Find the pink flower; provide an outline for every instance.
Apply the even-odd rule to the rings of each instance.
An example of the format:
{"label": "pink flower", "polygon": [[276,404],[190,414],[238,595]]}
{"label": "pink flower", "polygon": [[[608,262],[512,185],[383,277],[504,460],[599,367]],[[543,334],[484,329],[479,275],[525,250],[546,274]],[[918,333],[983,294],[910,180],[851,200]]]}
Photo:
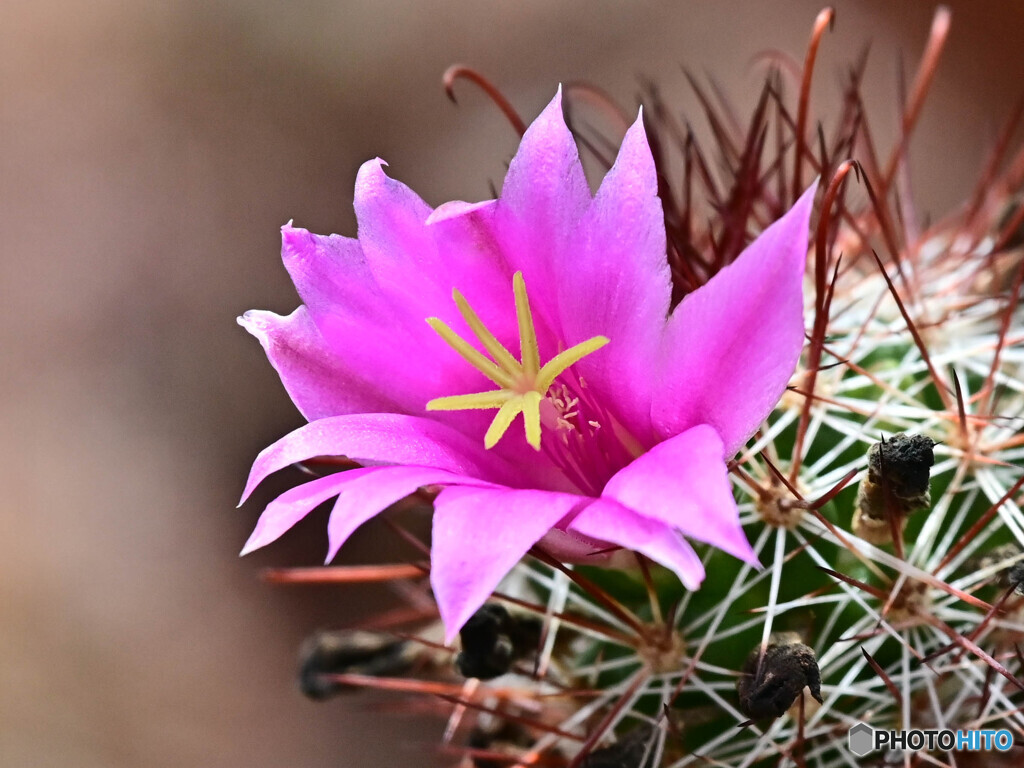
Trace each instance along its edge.
{"label": "pink flower", "polygon": [[295,404],[310,422],[262,451],[254,464],[242,500],[270,473],[317,455],[346,456],[367,466],[312,480],[281,495],[266,508],[242,554],[272,542],[320,503],[337,496],[328,525],[330,561],[350,534],[368,519],[422,486],[440,486],[433,521],[430,579],[448,635],[452,636],[494,590],[500,580],[537,542],[558,557],[581,560],[612,545],[635,550],[672,569],[690,590],[701,584],[705,569],[685,536],[712,545],[748,562],[758,562],[741,528],[725,465],[772,410],[786,387],[803,345],[802,288],[813,187],[735,261],[670,312],[670,283],[663,218],[652,156],[639,118],[624,138],[616,163],[594,197],[588,189],[574,141],[563,120],[560,93],[529,128],[508,171],[500,199],[477,204],[453,202],[432,210],[408,188],[385,175],[380,159],[362,165],[354,190],[359,239],[315,235],[289,225],[283,229],[283,259],[304,303],[288,317],[250,310],[239,322],[260,340]]}

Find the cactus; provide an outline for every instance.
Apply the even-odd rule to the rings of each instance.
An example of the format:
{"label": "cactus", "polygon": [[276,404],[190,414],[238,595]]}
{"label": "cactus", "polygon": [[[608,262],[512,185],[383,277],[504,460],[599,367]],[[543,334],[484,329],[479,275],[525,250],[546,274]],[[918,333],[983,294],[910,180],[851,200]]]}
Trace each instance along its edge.
{"label": "cactus", "polygon": [[[846,746],[846,732],[859,721],[878,728],[1006,729],[1024,739],[1024,650],[1022,487],[1024,483],[1024,307],[1024,206],[1016,196],[1024,180],[1024,151],[1006,162],[1012,119],[978,184],[961,209],[927,226],[918,221],[907,181],[906,148],[949,29],[949,13],[940,9],[904,110],[901,132],[887,156],[876,150],[858,93],[864,59],[848,69],[842,112],[829,118],[836,131],[829,139],[809,114],[808,93],[815,55],[832,13],[818,15],[794,106],[784,97],[784,78],[773,70],[744,131],[727,118],[728,108],[692,79],[715,136],[717,158],[680,127],[655,87],[646,85],[642,100],[660,173],[676,302],[732,260],[755,233],[782,214],[813,175],[822,179],[805,291],[807,344],[788,391],[764,426],[730,466],[745,530],[764,566],[760,570],[710,548],[701,551],[708,576],[700,591],[686,592],[668,572],[631,553],[619,553],[624,570],[564,566],[539,552],[523,561],[463,631],[462,652],[439,643],[421,562],[353,570],[279,571],[278,581],[394,579],[410,605],[376,623],[394,669],[359,662],[384,674],[355,674],[346,667],[323,666],[324,684],[312,685],[309,656],[303,661],[303,681],[321,696],[363,685],[428,695],[448,721],[444,744],[468,765],[671,766],[857,766]],[[1004,753],[955,754],[933,749],[920,765],[1020,765],[1024,747]],[[608,143],[578,123],[579,144],[601,164]]]}

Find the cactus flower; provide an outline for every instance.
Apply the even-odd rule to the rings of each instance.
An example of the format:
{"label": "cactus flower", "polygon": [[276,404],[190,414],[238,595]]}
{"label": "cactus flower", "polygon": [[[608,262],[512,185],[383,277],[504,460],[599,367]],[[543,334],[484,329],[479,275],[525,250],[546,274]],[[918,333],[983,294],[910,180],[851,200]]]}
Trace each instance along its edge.
{"label": "cactus flower", "polygon": [[559,93],[527,131],[508,171],[499,199],[477,204],[454,202],[432,209],[405,186],[385,175],[380,159],[362,165],[354,194],[359,237],[319,236],[289,225],[283,228],[283,258],[303,303],[289,316],[251,310],[238,321],[259,339],[293,401],[309,422],[264,450],[254,463],[242,500],[270,473],[315,456],[346,456],[365,466],[314,479],[282,494],[265,509],[242,554],[272,542],[320,503],[337,497],[328,524],[329,562],[357,526],[424,485],[435,489],[430,579],[448,635],[453,636],[518,561],[535,545],[562,559],[585,563],[618,547],[639,552],[673,570],[688,589],[699,587],[705,571],[687,537],[757,563],[739,522],[726,464],[761,424],[784,392],[804,342],[802,289],[813,188],[736,259],[672,310],[666,238],[655,167],[641,120],[634,122],[596,196],[587,185],[576,146],[563,118]]}

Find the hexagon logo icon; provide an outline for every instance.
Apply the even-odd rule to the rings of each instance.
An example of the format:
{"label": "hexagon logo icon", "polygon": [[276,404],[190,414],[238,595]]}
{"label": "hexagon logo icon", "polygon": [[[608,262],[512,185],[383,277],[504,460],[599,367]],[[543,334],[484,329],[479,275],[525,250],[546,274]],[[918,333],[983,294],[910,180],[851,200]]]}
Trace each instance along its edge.
{"label": "hexagon logo icon", "polygon": [[869,726],[863,723],[858,723],[849,730],[848,735],[848,747],[850,752],[859,757],[863,757],[873,750],[873,729]]}

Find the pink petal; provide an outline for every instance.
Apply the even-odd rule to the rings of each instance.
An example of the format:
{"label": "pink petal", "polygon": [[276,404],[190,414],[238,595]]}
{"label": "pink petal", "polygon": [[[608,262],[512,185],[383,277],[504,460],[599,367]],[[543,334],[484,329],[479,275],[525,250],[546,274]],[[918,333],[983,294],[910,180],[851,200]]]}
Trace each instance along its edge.
{"label": "pink petal", "polygon": [[[498,202],[493,200],[474,204],[456,201],[444,204],[434,211],[427,223],[436,242],[441,263],[435,269],[447,288],[444,302],[431,313],[446,321],[455,331],[482,352],[483,348],[455,308],[451,289],[457,289],[466,299],[488,329],[514,354],[519,353],[519,333],[514,306],[513,271],[506,258],[506,250],[495,230],[495,218]],[[468,366],[453,350],[447,349],[443,358],[453,372],[464,371]]]}
{"label": "pink petal", "polygon": [[613,500],[645,516],[676,528],[685,535],[712,545],[749,563],[757,564],[757,558],[749,544],[741,526],[723,455],[723,442],[714,429],[706,425],[698,425],[677,436],[655,446],[612,477],[605,486],[602,497]]}
{"label": "pink petal", "polygon": [[[325,335],[355,370],[387,382],[388,390],[408,414],[420,415],[431,398],[486,390],[491,383],[444,342],[425,321],[437,316],[470,342],[476,344],[453,300],[453,290],[459,290],[487,326],[509,349],[519,349],[512,288],[512,271],[505,257],[504,243],[495,239],[493,223],[495,203],[474,204],[451,203],[435,213],[407,187],[385,174],[380,160],[364,163],[358,175],[355,197],[359,242],[372,283],[374,297],[365,310],[357,303],[335,308],[329,330],[316,318]],[[489,422],[481,414],[447,413],[434,416],[469,433],[482,434]],[[361,272],[355,282],[359,286],[366,282]]]}
{"label": "pink petal", "polygon": [[354,206],[358,222],[358,237],[368,265],[383,293],[401,307],[403,298],[408,298],[416,305],[424,289],[433,294],[429,281],[409,280],[410,275],[431,275],[425,268],[436,264],[436,248],[432,236],[424,225],[433,210],[404,184],[387,176],[383,171],[384,161],[377,159],[363,164],[358,172],[355,189]]}
{"label": "pink petal", "polygon": [[426,224],[432,225],[447,221],[489,213],[495,208],[497,200],[487,200],[482,202],[472,203],[461,201],[452,201],[442,204],[435,209],[428,218]]}
{"label": "pink petal", "polygon": [[552,528],[536,545],[554,558],[564,563],[584,564],[589,565],[600,564],[610,559],[615,552],[607,551],[611,548],[608,540],[595,540],[570,529],[572,517],[561,521],[558,528]]}
{"label": "pink petal", "polygon": [[346,456],[357,461],[412,465],[441,469],[457,474],[508,484],[523,474],[483,448],[482,442],[465,436],[448,426],[425,418],[394,414],[354,414],[317,420],[298,429],[264,449],[253,464],[240,504],[244,502],[259,483],[270,474],[297,462],[318,456]]}
{"label": "pink petal", "polygon": [[704,567],[691,546],[670,526],[661,521],[647,517],[608,499],[599,499],[582,511],[569,526],[569,530],[594,539],[610,542],[643,554],[676,573],[685,587],[690,590],[697,590],[705,575]]}
{"label": "pink petal", "polygon": [[258,339],[295,405],[306,419],[311,420],[347,413],[398,410],[398,406],[384,394],[378,384],[367,380],[352,371],[325,341],[303,305],[284,318],[271,312],[253,310],[238,318],[239,324]]}
{"label": "pink petal", "polygon": [[711,424],[723,439],[727,457],[735,454],[773,409],[783,393],[798,360],[804,341],[802,290],[808,243],[808,224],[817,184],[808,189],[791,210],[756,239],[731,265],[724,268],[703,287],[687,296],[669,318],[662,350],[663,365],[656,385],[652,416],[656,431],[665,438],[700,424]]}
{"label": "pink petal", "polygon": [[[425,322],[427,317],[453,311],[450,289],[423,287],[428,281],[408,279],[408,266],[400,285],[416,285],[424,296],[433,295],[438,307],[422,307],[383,292],[367,263],[360,242],[341,237],[316,235],[290,225],[282,229],[283,259],[318,331],[317,343],[324,347],[323,356],[330,356],[345,374],[335,385],[338,390],[346,386],[346,380],[370,381],[381,394],[376,407],[345,407],[344,401],[325,392],[326,402],[318,411],[318,417],[370,411],[397,411],[421,416],[428,400],[447,393],[452,386],[480,386],[483,378],[460,359],[444,364],[453,353]],[[290,369],[280,369],[286,387],[290,384]],[[378,174],[385,178],[377,163],[372,163]],[[394,205],[401,207],[401,198]]]}
{"label": "pink petal", "polygon": [[431,583],[446,631],[446,642],[450,642],[469,618],[490,596],[501,580],[538,540],[585,499],[574,495],[531,490],[496,489],[475,489],[453,487],[443,490],[435,502],[431,551]]}
{"label": "pink petal", "polygon": [[[500,252],[490,247],[475,248],[471,253],[446,246],[446,228],[435,225],[453,217],[475,222],[488,214],[489,205],[449,204],[446,211],[433,218],[433,211],[408,187],[384,174],[382,160],[364,163],[357,177],[355,199],[359,241],[380,292],[394,309],[412,318],[417,326],[425,326],[424,319],[436,315],[448,321],[448,316],[459,317],[452,301],[452,289],[457,287],[472,303],[482,290],[489,294],[500,290],[507,303],[511,301],[511,273]],[[504,311],[510,312],[511,304]]]}
{"label": "pink petal", "polygon": [[266,507],[240,554],[243,556],[276,540],[303,518],[317,506],[338,493],[340,487],[349,482],[353,473],[364,473],[369,470],[357,470],[349,472],[341,472],[316,479],[293,488],[280,495]]}
{"label": "pink petal", "polygon": [[614,404],[616,415],[643,444],[651,443],[650,413],[655,369],[663,327],[670,308],[671,285],[662,204],[657,195],[657,175],[641,116],[626,133],[615,164],[605,178],[594,201],[577,228],[572,248],[559,263],[559,310],[567,346],[600,334],[611,338],[611,343],[604,349],[583,359],[577,367],[600,402]]}
{"label": "pink petal", "polygon": [[337,235],[321,236],[289,224],[282,227],[282,260],[302,300],[307,306],[315,321],[320,322],[340,308],[363,315],[372,312],[382,300],[359,241]]}
{"label": "pink petal", "polygon": [[353,475],[352,480],[342,485],[328,523],[329,549],[326,562],[332,561],[340,548],[353,532],[366,521],[423,486],[458,482],[472,484],[477,481],[440,470],[423,467],[378,467],[364,470],[355,470],[343,474]]}
{"label": "pink petal", "polygon": [[562,105],[562,92],[560,87],[555,96],[525,132],[517,152],[509,166],[500,197],[500,207],[530,219],[545,231],[536,233],[538,241],[546,234],[554,234],[562,241],[571,234],[572,228],[591,201],[591,196],[574,139],[564,120]]}
{"label": "pink petal", "polygon": [[574,139],[565,123],[561,107],[562,94],[560,90],[526,131],[505,179],[495,215],[495,234],[513,270],[522,270],[535,312],[553,322],[557,321],[557,310],[560,285],[554,264],[575,252],[573,237],[578,222],[590,204],[591,196]]}

